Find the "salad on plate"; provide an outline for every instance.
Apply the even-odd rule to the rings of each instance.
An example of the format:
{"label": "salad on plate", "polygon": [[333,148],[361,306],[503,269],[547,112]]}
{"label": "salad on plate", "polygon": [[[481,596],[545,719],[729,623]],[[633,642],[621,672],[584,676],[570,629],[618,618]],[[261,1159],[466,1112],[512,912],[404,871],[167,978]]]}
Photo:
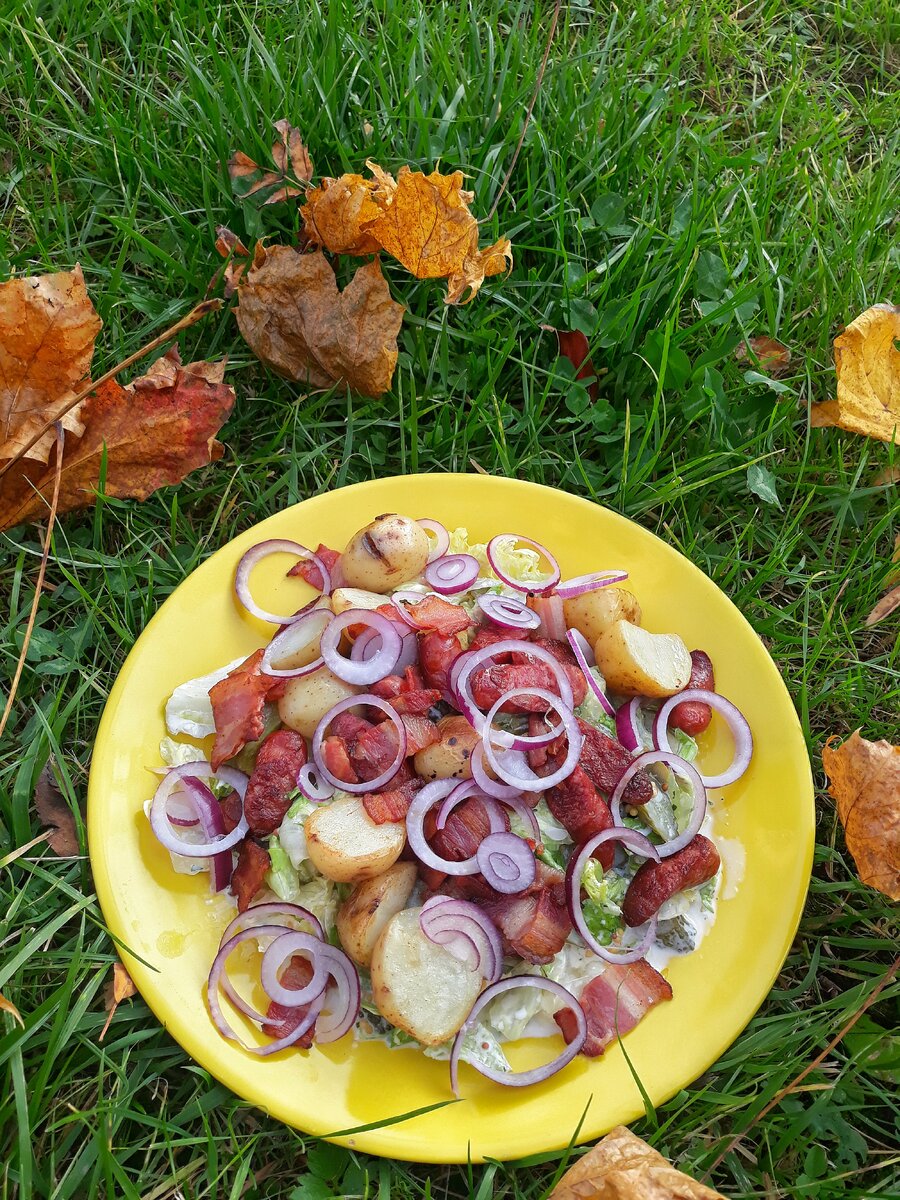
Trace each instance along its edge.
{"label": "salad on plate", "polygon": [[[451,1087],[458,1093],[461,1060],[501,1085],[523,1086],[547,1079],[579,1054],[594,1058],[674,993],[662,972],[672,956],[692,953],[714,920],[721,872],[709,794],[743,776],[754,750],[749,725],[735,706],[715,691],[713,662],[674,633],[647,630],[625,569],[607,568],[564,581],[551,551],[522,535],[503,533],[476,545],[465,530],[391,513],[376,517],[340,551],[280,539],[257,543],[239,561],[233,587],[243,609],[274,628],[272,639],[253,654],[177,687],[167,702],[162,781],[144,809],[178,873],[208,872],[211,889],[236,905],[210,969],[206,992],[210,1017],[221,1034],[259,1057],[352,1036],[449,1059]],[[290,571],[316,590],[313,599],[295,613],[275,614],[258,605],[251,588],[253,567],[272,554],[293,556]],[[729,725],[734,745],[729,767],[705,775],[697,740],[715,713]],[[529,1070],[513,1070],[504,1046],[525,1037],[554,1038],[549,1063]],[[245,1040],[236,1029],[235,1013],[257,1026],[266,1040]]]}

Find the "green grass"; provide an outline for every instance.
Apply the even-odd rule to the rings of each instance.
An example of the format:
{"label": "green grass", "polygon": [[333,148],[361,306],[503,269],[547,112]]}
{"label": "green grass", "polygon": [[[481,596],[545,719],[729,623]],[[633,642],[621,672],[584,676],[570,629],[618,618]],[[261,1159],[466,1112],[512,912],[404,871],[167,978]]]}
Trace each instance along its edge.
{"label": "green grass", "polygon": [[[873,301],[899,299],[900,26],[891,0],[709,3],[568,4],[512,181],[483,237],[512,236],[517,267],[464,310],[444,310],[440,286],[389,273],[408,308],[394,390],[379,403],[303,393],[259,369],[226,312],[184,338],[194,356],[229,355],[238,401],[222,462],[139,505],[109,501],[59,522],[27,669],[0,755],[0,855],[35,836],[29,797],[47,755],[56,755],[72,805],[83,801],[93,736],[110,685],[145,621],[195,565],[230,537],[273,511],[326,489],[392,472],[481,469],[561,486],[633,517],[681,549],[732,597],[768,644],[798,706],[821,788],[820,746],[830,732],[896,737],[899,690],[896,623],[865,630],[863,619],[884,589],[898,524],[897,490],[873,481],[897,457],[890,447],[807,426],[806,404],[833,394],[832,337]],[[216,266],[212,230],[221,222],[249,237],[290,232],[297,214],[237,204],[222,165],[235,147],[264,155],[272,121],[285,114],[304,131],[319,170],[333,174],[377,161],[466,168],[485,215],[511,158],[541,53],[551,9],[483,0],[451,6],[334,0],[329,4],[13,0],[0,17],[0,270],[47,271],[80,263],[105,324],[95,368],[108,367],[200,299]],[[102,1045],[102,988],[113,960],[84,858],[59,862],[42,847],[0,870],[0,990],[21,1009],[25,1030],[0,1015],[0,1197],[322,1197],[541,1196],[554,1176],[555,1162],[432,1169],[386,1163],[315,1143],[251,1110],[185,1057],[138,999],[121,1007]],[[872,990],[895,952],[896,910],[858,882],[822,789],[814,879],[800,931],[775,990],[745,1033],[711,1070],[635,1130],[688,1170],[701,1174],[733,1134],[754,1126],[713,1179],[729,1197],[884,1197],[898,1194],[897,1036],[873,1059],[873,1046],[896,1027],[897,981],[798,1092],[754,1125],[756,1115],[825,1045]],[[0,538],[4,673],[12,675],[38,568],[41,530],[26,527]],[[777,336],[795,352],[787,393],[776,393],[733,360],[736,342],[754,332]],[[560,364],[544,323],[582,327],[604,372],[594,407]],[[780,508],[748,490],[747,468],[757,461],[771,474]]]}

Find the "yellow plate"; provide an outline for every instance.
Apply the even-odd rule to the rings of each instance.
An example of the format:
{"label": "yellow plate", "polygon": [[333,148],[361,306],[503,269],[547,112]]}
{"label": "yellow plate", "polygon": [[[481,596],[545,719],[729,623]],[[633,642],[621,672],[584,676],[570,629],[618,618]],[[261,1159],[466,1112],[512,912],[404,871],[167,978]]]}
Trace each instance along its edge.
{"label": "yellow plate", "polygon": [[[239,556],[258,540],[275,537],[342,547],[356,529],[384,511],[397,511],[466,527],[477,541],[504,531],[519,531],[553,549],[565,577],[608,566],[626,568],[650,630],[679,632],[690,647],[703,647],[715,662],[717,689],[736,703],[751,723],[757,747],[750,770],[715,803],[717,837],[725,848],[725,875],[717,922],[696,953],[674,961],[666,973],[675,992],[624,1039],[629,1058],[653,1104],[661,1104],[707,1069],[738,1035],[771,988],[797,929],[811,869],[814,819],[810,768],[801,730],[786,688],[759,638],[724,594],[690,562],[653,535],[612,512],[561,492],[523,482],[475,475],[417,475],[365,483],[313,498],[266,520],[222,548],[192,574],[160,609],[132,650],[110,695],[97,738],[89,785],[88,833],[97,892],[111,932],[151,967],[123,953],[129,972],[154,1013],[190,1056],[240,1096],[301,1130],[324,1136],[378,1122],[450,1099],[447,1065],[411,1051],[343,1039],[335,1045],[258,1060],[219,1037],[206,1012],[202,990],[227,914],[224,900],[210,897],[206,878],[174,874],[141,809],[154,788],[165,701],[176,685],[253,651],[271,637],[271,628],[248,617],[232,598],[232,579]],[[461,1102],[342,1140],[367,1153],[432,1162],[514,1158],[565,1147],[586,1111],[578,1140],[591,1139],[643,1113],[642,1099],[619,1045],[595,1061],[580,1058],[541,1086],[518,1090],[495,1085],[463,1066]],[[285,561],[278,556],[261,565],[253,580],[259,602],[275,611],[292,612],[306,597],[306,584],[283,578]],[[728,759],[729,739],[714,723],[704,740],[702,762],[714,770]],[[546,1046],[528,1042],[513,1055],[518,1068],[546,1059]]]}

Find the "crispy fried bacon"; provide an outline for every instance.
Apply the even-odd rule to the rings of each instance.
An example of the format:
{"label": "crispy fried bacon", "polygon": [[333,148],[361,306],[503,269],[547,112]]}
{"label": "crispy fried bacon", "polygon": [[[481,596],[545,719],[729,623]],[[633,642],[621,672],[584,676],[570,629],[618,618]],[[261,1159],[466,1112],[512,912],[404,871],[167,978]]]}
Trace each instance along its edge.
{"label": "crispy fried bacon", "polygon": [[[603,974],[592,980],[585,986],[579,999],[588,1024],[588,1037],[581,1052],[589,1057],[599,1056],[617,1035],[622,1036],[634,1028],[648,1011],[658,1003],[672,998],[672,986],[648,963],[642,959],[627,965],[605,964]],[[554,1015],[567,1042],[571,1041],[576,1031],[574,1016],[567,1010],[562,1010]]]}
{"label": "crispy fried bacon", "polygon": [[211,759],[214,769],[235,756],[248,744],[259,739],[264,731],[264,706],[267,699],[275,699],[283,689],[284,680],[262,675],[259,670],[264,652],[260,649],[222,680],[215,684],[209,693],[216,733]]}

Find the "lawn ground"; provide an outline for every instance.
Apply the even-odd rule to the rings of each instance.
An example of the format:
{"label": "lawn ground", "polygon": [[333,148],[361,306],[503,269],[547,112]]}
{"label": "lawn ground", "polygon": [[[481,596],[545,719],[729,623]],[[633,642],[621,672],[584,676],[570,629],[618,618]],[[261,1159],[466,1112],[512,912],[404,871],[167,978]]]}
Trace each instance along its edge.
{"label": "lawn ground", "polygon": [[[706,571],[745,612],[781,667],[802,719],[819,786],[818,843],[810,899],[793,949],[771,997],[739,1040],[704,1077],[634,1129],[682,1166],[701,1175],[736,1132],[750,1132],[716,1169],[713,1182],[730,1197],[898,1196],[896,980],[799,1090],[758,1120],[763,1109],[833,1037],[876,986],[895,953],[896,912],[856,879],[823,785],[819,750],[830,733],[896,737],[899,688],[896,623],[865,629],[864,618],[884,590],[898,526],[897,488],[878,479],[895,460],[890,447],[807,425],[806,404],[833,394],[832,337],[870,303],[900,298],[899,24],[891,1],[638,4],[566,4],[520,159],[484,235],[513,237],[517,266],[464,309],[445,310],[439,286],[389,274],[408,310],[394,390],[378,403],[303,391],[259,368],[226,312],[185,336],[185,357],[227,355],[238,398],[222,462],[139,505],[109,501],[59,521],[27,668],[0,754],[0,856],[39,832],[28,806],[38,772],[53,753],[73,806],[83,800],[93,736],[110,684],[146,620],[193,567],[225,540],[279,508],[326,489],[396,471],[485,470],[559,486],[606,504],[660,533]],[[293,231],[297,211],[235,202],[223,164],[233,149],[264,155],[272,121],[284,115],[302,129],[319,170],[336,176],[372,157],[387,167],[463,167],[471,177],[477,215],[489,213],[521,130],[552,11],[546,4],[284,3],[11,0],[0,14],[0,273],[64,269],[79,261],[105,324],[94,369],[109,367],[201,298],[215,269],[214,226],[224,223],[247,238]],[[0,869],[0,991],[20,1008],[26,1028],[0,1014],[0,1197],[250,1198],[542,1196],[554,1176],[555,1162],[431,1169],[370,1159],[310,1141],[252,1111],[184,1057],[138,999],[121,1007],[102,1044],[103,991],[115,953],[99,917],[86,858],[59,861],[43,847]],[[0,538],[3,673],[11,676],[34,589],[42,531],[24,527]],[[561,366],[544,323],[583,329],[603,376],[595,405]],[[792,370],[775,390],[734,356],[736,344],[753,333],[775,336],[793,350]]]}

